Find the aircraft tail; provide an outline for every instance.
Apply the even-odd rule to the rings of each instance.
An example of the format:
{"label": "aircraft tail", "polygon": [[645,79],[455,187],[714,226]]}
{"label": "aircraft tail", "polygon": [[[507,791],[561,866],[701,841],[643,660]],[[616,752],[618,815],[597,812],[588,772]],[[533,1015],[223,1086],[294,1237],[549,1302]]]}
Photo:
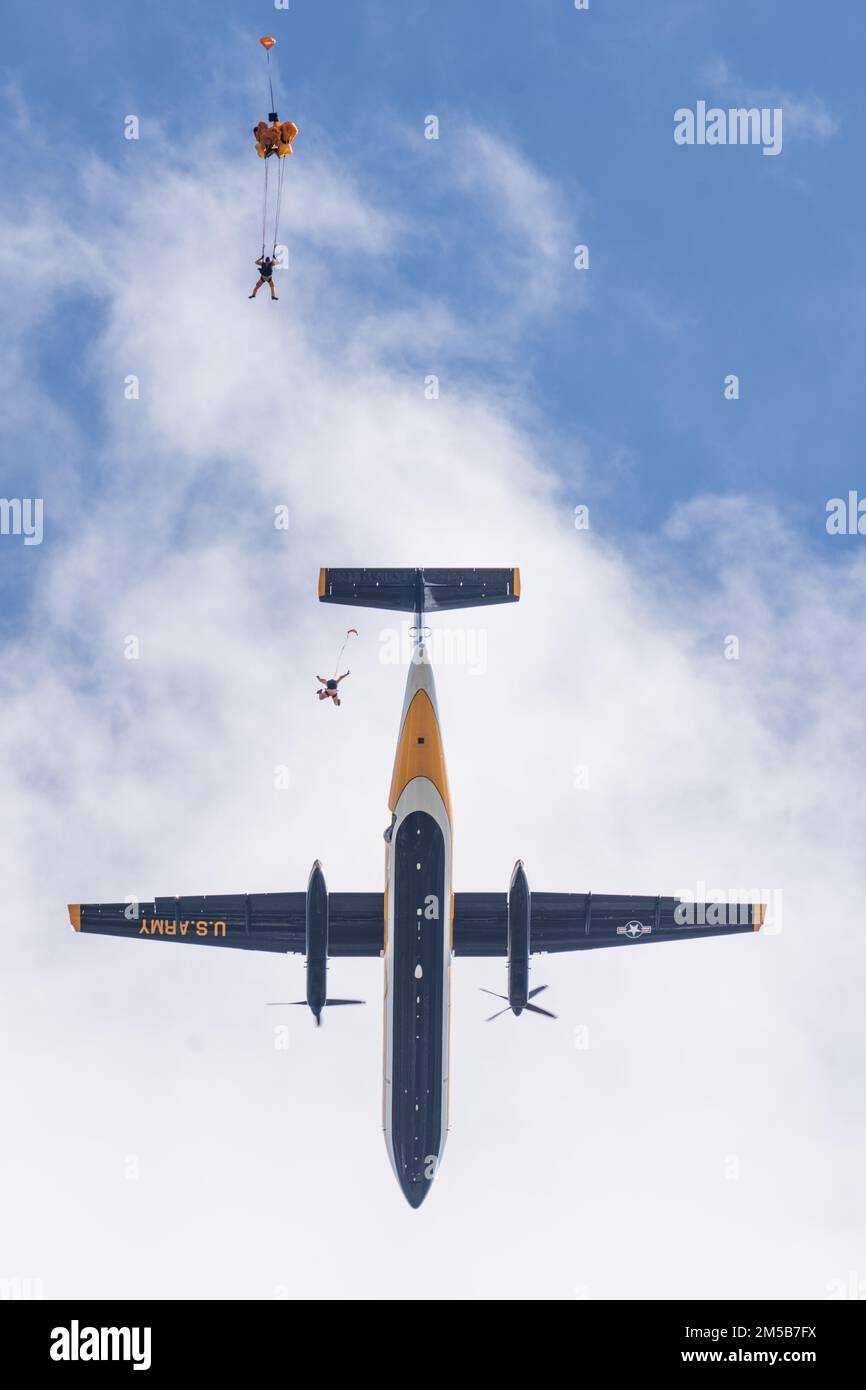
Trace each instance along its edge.
{"label": "aircraft tail", "polygon": [[420,613],[515,602],[520,598],[520,577],[518,568],[417,569],[345,569],[321,568],[319,576],[318,596],[321,602]]}

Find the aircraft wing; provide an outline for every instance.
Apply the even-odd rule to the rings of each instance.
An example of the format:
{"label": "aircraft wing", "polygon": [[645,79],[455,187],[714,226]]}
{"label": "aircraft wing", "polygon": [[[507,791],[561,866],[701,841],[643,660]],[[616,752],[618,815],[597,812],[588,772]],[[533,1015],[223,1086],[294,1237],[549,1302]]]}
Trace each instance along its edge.
{"label": "aircraft wing", "polygon": [[[69,905],[70,920],[75,931],[121,937],[283,953],[305,952],[306,893],[281,893],[218,895],[157,898],[152,902]],[[379,956],[383,950],[384,918],[383,893],[333,893],[329,895],[329,956]]]}
{"label": "aircraft wing", "polygon": [[[76,932],[280,953],[305,952],[305,892],[155,898],[153,902],[69,905],[70,920]],[[531,894],[530,943],[531,953],[558,952],[725,935],[759,930],[765,910],[762,904],[732,903],[697,904],[670,897],[544,893]],[[329,923],[329,957],[380,956],[384,947],[384,906],[382,893],[330,893],[328,899]],[[455,956],[507,956],[508,897],[506,893],[459,892],[454,895],[453,945]]]}
{"label": "aircraft wing", "polygon": [[[570,951],[699,938],[759,930],[765,913],[763,904],[731,903],[698,904],[671,897],[631,896],[532,892],[530,912],[530,951],[534,953]],[[507,956],[508,897],[505,893],[455,893],[453,952],[459,956]]]}

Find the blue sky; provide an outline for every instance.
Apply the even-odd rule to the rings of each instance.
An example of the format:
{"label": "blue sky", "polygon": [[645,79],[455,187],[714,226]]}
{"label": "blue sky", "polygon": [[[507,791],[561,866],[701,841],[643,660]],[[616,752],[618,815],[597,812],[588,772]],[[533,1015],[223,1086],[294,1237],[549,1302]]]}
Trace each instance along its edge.
{"label": "blue sky", "polygon": [[[212,1],[163,7],[108,1],[18,6],[6,23],[7,70],[30,109],[62,112],[64,158],[92,150],[121,168],[138,153],[116,139],[118,116],[129,110],[172,130],[193,121],[234,131],[236,150],[247,149],[259,30],[277,33],[282,106],[302,127],[298,158],[330,148],[351,161],[361,182],[387,205],[404,207],[429,227],[429,244],[366,270],[373,307],[416,289],[446,296],[470,325],[490,292],[478,264],[496,276],[497,242],[482,209],[463,203],[456,236],[448,196],[428,183],[429,162],[449,158],[461,126],[480,125],[527,157],[560,191],[565,233],[591,246],[588,303],[579,313],[568,240],[562,244],[563,274],[556,301],[523,327],[522,359],[533,404],[564,443],[548,460],[570,485],[574,480],[567,439],[590,444],[592,466],[575,499],[596,502],[605,527],[619,531],[655,529],[673,503],[699,492],[757,491],[778,499],[815,544],[824,544],[824,502],[858,483],[864,420],[862,227],[865,200],[858,160],[865,105],[859,62],[866,28],[862,5],[797,3],[594,3],[582,14],[565,1],[389,4],[294,1],[289,11]],[[673,110],[702,97],[728,105],[728,95],[707,82],[707,67],[722,60],[733,76],[727,87],[779,93],[818,105],[835,125],[833,135],[790,133],[779,159],[763,158],[757,149],[684,149],[673,145]],[[43,354],[43,367],[76,361],[92,323],[78,302],[58,315]],[[439,148],[400,149],[390,123],[420,136],[422,118],[432,111],[443,122]],[[23,191],[51,186],[57,158],[17,161]],[[721,382],[729,370],[741,376],[741,401],[725,402]],[[237,266],[207,264],[202,283],[240,274]],[[259,168],[250,166],[250,216],[257,218]],[[200,170],[219,154],[201,144],[188,158]],[[473,370],[495,376],[499,364],[481,362]],[[336,261],[336,280],[354,271]]]}

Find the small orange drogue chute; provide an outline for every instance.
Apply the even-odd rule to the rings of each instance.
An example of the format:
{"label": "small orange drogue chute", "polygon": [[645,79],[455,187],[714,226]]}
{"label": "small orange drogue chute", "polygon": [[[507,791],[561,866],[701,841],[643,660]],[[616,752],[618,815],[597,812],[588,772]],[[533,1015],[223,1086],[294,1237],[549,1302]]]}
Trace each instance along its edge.
{"label": "small orange drogue chute", "polygon": [[266,36],[260,38],[259,43],[267,50],[273,47],[277,42],[275,38]]}

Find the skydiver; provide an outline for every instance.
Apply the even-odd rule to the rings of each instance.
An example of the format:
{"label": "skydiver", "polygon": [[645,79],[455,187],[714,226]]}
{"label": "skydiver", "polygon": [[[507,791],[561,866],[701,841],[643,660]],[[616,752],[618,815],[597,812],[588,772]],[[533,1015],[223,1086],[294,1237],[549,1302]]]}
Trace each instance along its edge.
{"label": "skydiver", "polygon": [[347,672],[337,678],[325,679],[320,676],[316,676],[317,680],[323,688],[318,691],[317,694],[320,701],[327,698],[332,699],[335,705],[339,707],[341,703],[337,690],[340,683],[351,673],[348,669]]}
{"label": "skydiver", "polygon": [[265,284],[269,284],[272,300],[279,299],[275,292],[275,286],[271,275],[277,263],[269,256],[257,258],[255,263],[261,273],[252,293],[247,297],[254,299],[259,289]]}

